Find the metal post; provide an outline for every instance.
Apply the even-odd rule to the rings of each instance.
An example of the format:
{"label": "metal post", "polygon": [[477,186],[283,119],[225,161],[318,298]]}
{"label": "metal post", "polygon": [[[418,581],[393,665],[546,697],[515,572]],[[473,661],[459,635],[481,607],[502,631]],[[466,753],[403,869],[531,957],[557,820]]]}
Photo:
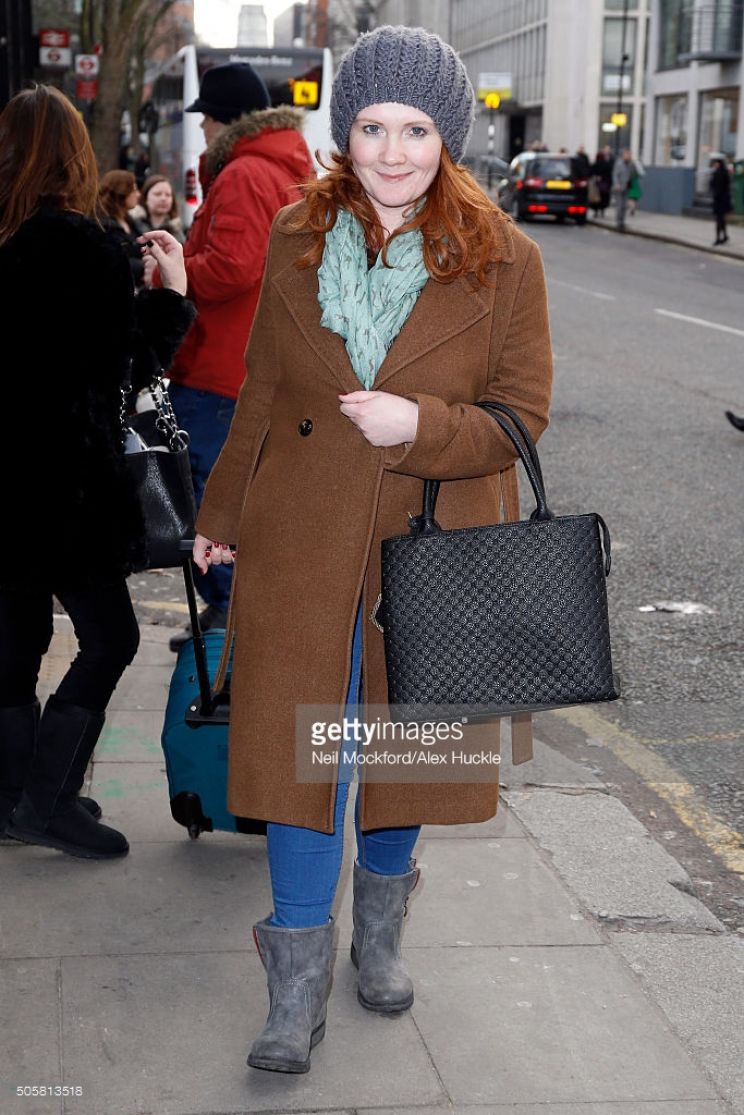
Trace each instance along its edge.
{"label": "metal post", "polygon": [[495,133],[494,114],[495,110],[489,106],[488,140],[487,144],[488,167],[487,168],[487,187],[490,193],[492,188],[493,176],[493,162],[492,158],[494,151],[494,141]]}
{"label": "metal post", "polygon": [[[617,105],[616,112],[622,114],[623,92],[623,86],[625,69],[625,65],[629,58],[626,52],[626,42],[629,0],[623,0],[622,27],[621,50],[621,58]],[[618,156],[620,144],[621,125],[618,125],[615,132],[615,155]]]}

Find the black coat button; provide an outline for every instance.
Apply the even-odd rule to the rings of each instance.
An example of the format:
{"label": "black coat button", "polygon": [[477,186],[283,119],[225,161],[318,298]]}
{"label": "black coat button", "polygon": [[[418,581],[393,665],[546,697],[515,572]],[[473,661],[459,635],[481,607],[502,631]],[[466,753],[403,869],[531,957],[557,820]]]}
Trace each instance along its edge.
{"label": "black coat button", "polygon": [[299,425],[298,429],[301,436],[308,436],[313,430],[313,423],[310,419],[306,418]]}

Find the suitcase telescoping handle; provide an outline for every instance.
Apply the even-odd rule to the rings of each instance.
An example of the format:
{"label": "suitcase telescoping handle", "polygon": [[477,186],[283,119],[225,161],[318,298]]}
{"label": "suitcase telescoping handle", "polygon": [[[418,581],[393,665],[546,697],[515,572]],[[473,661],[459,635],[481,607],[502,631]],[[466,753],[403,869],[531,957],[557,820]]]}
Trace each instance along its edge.
{"label": "suitcase telescoping handle", "polygon": [[199,716],[210,716],[213,708],[213,701],[207,663],[206,646],[203,633],[200,626],[192,565],[193,539],[181,540],[180,547],[183,557],[182,565],[193,640],[197,678],[199,686],[200,703]]}

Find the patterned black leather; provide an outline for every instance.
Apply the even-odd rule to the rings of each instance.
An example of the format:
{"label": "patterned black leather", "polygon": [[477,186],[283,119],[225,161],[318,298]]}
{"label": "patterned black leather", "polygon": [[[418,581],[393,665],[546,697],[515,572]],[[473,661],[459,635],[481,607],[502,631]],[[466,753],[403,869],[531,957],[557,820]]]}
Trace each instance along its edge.
{"label": "patterned black leather", "polygon": [[407,706],[403,718],[416,719],[423,705],[452,705],[466,712],[470,706],[479,706],[479,715],[532,711],[615,699],[620,695],[612,666],[605,578],[606,561],[601,539],[610,540],[602,519],[595,513],[554,518],[547,508],[534,442],[524,451],[533,457],[528,475],[540,488],[545,518],[454,530],[440,530],[432,518],[437,494],[426,493],[423,514],[413,521],[411,534],[382,541],[382,604],[379,615],[383,623],[390,704]]}

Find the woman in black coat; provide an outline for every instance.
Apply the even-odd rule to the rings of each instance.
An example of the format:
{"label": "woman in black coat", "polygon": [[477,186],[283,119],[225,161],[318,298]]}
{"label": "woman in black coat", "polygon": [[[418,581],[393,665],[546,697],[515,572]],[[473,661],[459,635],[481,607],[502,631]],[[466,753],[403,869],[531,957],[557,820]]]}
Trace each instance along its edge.
{"label": "woman in black coat", "polygon": [[726,216],[732,209],[731,200],[730,177],[724,160],[716,158],[713,162],[713,170],[710,181],[710,187],[713,203],[713,210],[716,221],[716,238],[714,242],[714,246],[727,242],[729,239],[726,226]]}
{"label": "woman in black coat", "polygon": [[[121,390],[132,362],[134,386],[149,381],[154,370],[168,365],[195,315],[185,298],[186,280],[180,245],[164,232],[149,233],[146,245],[167,273],[166,289],[135,294],[127,259],[92,218],[98,196],[95,160],[86,129],[69,101],[55,88],[40,86],[13,97],[0,116],[0,301],[4,316],[3,436],[0,440],[4,534],[0,558],[0,832],[76,855],[101,858],[127,852],[125,836],[97,822],[98,806],[78,795],[113,689],[138,648],[138,628],[124,578],[144,563],[145,547],[140,509],[124,463],[120,420]],[[41,661],[52,637],[53,594],[70,614],[79,644],[78,655],[40,716],[36,685]]]}
{"label": "woman in black coat", "polygon": [[591,168],[591,173],[595,180],[598,193],[598,200],[592,203],[595,217],[604,212],[609,204],[612,181],[612,167],[602,151],[599,151]]}

